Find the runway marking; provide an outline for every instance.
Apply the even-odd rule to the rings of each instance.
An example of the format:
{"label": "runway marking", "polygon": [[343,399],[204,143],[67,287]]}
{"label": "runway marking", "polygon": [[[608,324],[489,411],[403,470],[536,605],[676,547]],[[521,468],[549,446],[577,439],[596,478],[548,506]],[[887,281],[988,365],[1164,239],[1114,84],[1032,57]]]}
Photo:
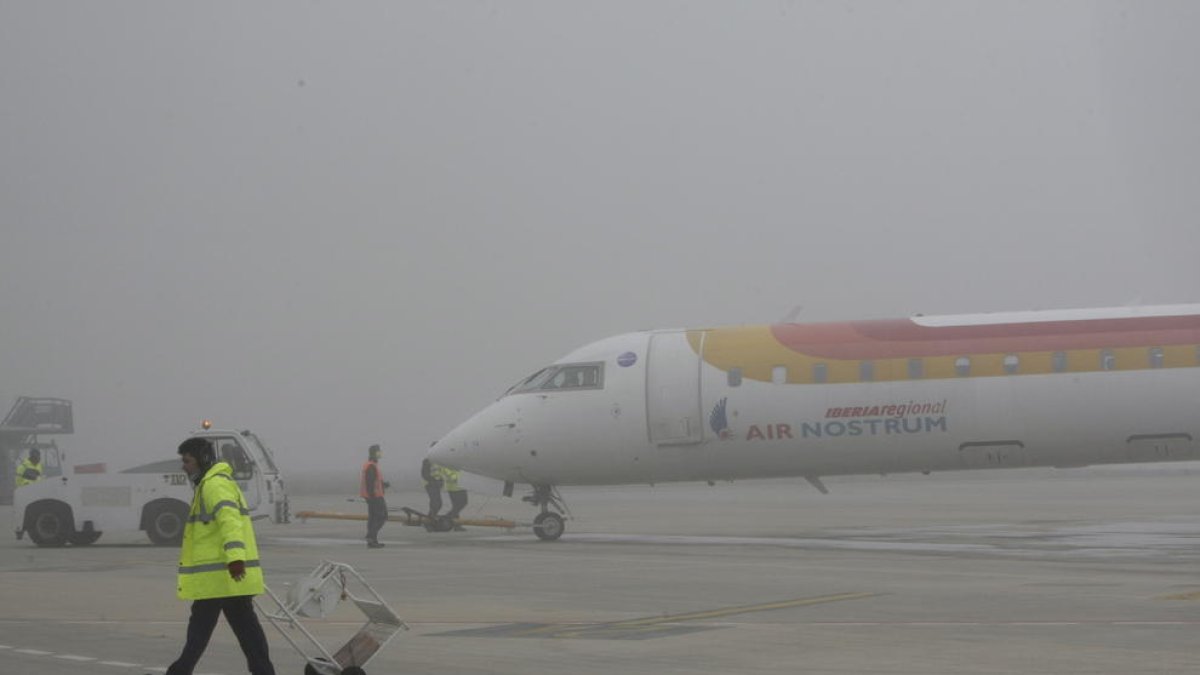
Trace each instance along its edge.
{"label": "runway marking", "polygon": [[[95,657],[71,654],[61,654],[49,651],[25,648],[15,648],[5,645],[0,645],[0,649],[10,649],[12,652],[34,656],[45,656],[80,663],[88,663],[95,662],[101,665],[126,668],[142,668],[141,664],[117,661],[100,661]],[[163,673],[167,672],[167,667],[146,667],[145,670],[158,673]],[[197,675],[222,675],[219,673],[203,673]]]}
{"label": "runway marking", "polygon": [[690,622],[749,613],[769,611],[866,598],[881,595],[873,592],[855,592],[834,594],[789,600],[729,607],[679,614],[648,617],[596,624],[547,624],[519,623],[460,630],[433,634],[441,636],[511,637],[567,639],[648,639],[725,627],[717,625],[685,625]]}
{"label": "runway marking", "polygon": [[732,607],[677,615],[671,615],[618,622],[609,625],[626,627],[631,626],[681,622],[720,617],[746,613],[767,611],[865,598],[881,594],[866,592],[846,593],[768,603]]}

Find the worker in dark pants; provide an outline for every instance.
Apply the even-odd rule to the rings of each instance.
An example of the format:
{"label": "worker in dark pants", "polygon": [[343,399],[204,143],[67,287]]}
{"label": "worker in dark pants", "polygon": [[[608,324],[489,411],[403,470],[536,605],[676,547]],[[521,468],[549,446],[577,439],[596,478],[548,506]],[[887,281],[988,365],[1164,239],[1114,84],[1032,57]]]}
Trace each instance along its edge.
{"label": "worker in dark pants", "polygon": [[429,501],[428,515],[429,519],[425,529],[430,529],[442,507],[441,491],[443,486],[443,480],[439,473],[435,471],[435,466],[427,457],[421,464],[421,476]]}
{"label": "worker in dark pants", "polygon": [[207,646],[220,615],[224,614],[238,641],[252,675],[276,675],[269,656],[269,646],[253,605],[253,596],[264,592],[265,584],[249,510],[228,463],[216,461],[215,448],[207,438],[191,437],[178,447],[183,470],[196,486],[184,533],[178,567],[178,597],[193,601],[186,634],[186,643],[179,658],[166,670],[167,675],[191,675]]}
{"label": "worker in dark pants", "polygon": [[360,486],[360,496],[366,501],[368,508],[367,533],[366,539],[368,548],[381,548],[385,546],[377,540],[378,533],[389,517],[384,496],[384,492],[389,485],[383,478],[378,465],[381,454],[380,445],[374,444],[369,447],[368,458],[362,468]]}
{"label": "worker in dark pants", "polygon": [[445,488],[450,498],[451,508],[447,515],[448,520],[452,523],[454,531],[463,531],[463,527],[454,521],[458,518],[463,509],[467,506],[468,500],[467,491],[459,485],[460,471],[435,464],[435,472],[439,472],[443,478]]}

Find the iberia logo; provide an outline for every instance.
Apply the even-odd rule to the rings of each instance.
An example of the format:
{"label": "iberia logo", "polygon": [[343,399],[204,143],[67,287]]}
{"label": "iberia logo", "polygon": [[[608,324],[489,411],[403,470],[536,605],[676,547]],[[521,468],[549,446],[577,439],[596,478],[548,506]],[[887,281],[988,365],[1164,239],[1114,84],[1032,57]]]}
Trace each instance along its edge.
{"label": "iberia logo", "polygon": [[731,438],[732,434],[729,428],[726,409],[727,409],[727,398],[723,398],[713,407],[709,417],[710,427],[715,434],[722,440],[727,440]]}

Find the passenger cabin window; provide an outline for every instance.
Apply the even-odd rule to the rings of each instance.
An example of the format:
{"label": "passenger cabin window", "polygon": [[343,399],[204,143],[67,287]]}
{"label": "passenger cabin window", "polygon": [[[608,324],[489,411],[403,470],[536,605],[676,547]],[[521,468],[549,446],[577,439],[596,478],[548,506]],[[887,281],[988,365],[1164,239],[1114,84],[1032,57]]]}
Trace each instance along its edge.
{"label": "passenger cabin window", "polygon": [[920,358],[909,358],[907,364],[908,377],[911,379],[921,379],[923,376],[923,360]]}
{"label": "passenger cabin window", "polygon": [[737,387],[741,385],[743,376],[741,367],[733,367],[728,370],[727,375],[727,382],[730,387]]}
{"label": "passenger cabin window", "polygon": [[1068,365],[1067,352],[1059,351],[1052,354],[1052,368],[1054,372],[1066,372]]}
{"label": "passenger cabin window", "polygon": [[775,384],[786,384],[788,377],[788,370],[787,366],[779,365],[772,368],[772,382]]}
{"label": "passenger cabin window", "polygon": [[812,379],[814,383],[825,383],[828,379],[828,371],[826,363],[814,363],[812,366]]}
{"label": "passenger cabin window", "polygon": [[955,364],[955,371],[957,376],[969,376],[971,365],[970,358],[965,356],[961,356],[956,359]]}
{"label": "passenger cabin window", "polygon": [[1003,369],[1006,374],[1016,374],[1019,369],[1019,357],[1014,354],[1009,354],[1004,357],[1003,362]]}
{"label": "passenger cabin window", "polygon": [[577,364],[562,364],[546,368],[527,378],[510,389],[506,394],[516,394],[537,391],[564,391],[598,389],[603,388],[604,363],[600,362]]}
{"label": "passenger cabin window", "polygon": [[865,382],[874,380],[874,365],[872,361],[861,361],[859,369],[859,380]]}
{"label": "passenger cabin window", "polygon": [[1164,349],[1157,347],[1151,347],[1148,352],[1148,357],[1150,368],[1162,368],[1164,364]]}
{"label": "passenger cabin window", "polygon": [[1113,370],[1116,366],[1115,356],[1111,350],[1102,350],[1100,360],[1100,367],[1104,370]]}

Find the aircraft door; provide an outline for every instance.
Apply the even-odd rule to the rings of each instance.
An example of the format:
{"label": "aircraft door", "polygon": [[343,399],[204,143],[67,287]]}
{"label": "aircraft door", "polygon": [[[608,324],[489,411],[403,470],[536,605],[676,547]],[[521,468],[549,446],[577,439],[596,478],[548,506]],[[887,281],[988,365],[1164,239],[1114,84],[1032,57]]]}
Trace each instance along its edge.
{"label": "aircraft door", "polygon": [[703,430],[700,395],[700,356],[689,343],[687,331],[651,334],[647,364],[647,417],[650,442],[659,445],[681,445],[701,442]]}

